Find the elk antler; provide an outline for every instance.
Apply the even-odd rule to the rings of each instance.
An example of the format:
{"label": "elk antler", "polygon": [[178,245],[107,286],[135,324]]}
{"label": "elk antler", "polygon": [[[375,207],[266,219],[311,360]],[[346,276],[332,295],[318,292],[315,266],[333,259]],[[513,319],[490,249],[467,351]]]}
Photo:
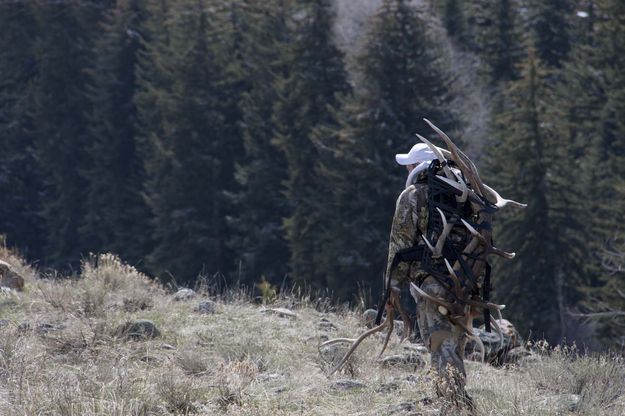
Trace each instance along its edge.
{"label": "elk antler", "polygon": [[394,329],[394,310],[397,309],[399,311],[404,323],[404,330],[401,338],[400,343],[411,335],[411,324],[410,319],[402,308],[399,298],[395,292],[391,292],[391,296],[389,300],[391,305],[387,310],[387,316],[384,322],[377,326],[365,332],[355,339],[349,338],[337,338],[326,341],[318,346],[320,348],[339,343],[353,343],[348,351],[329,373],[330,376],[342,367],[363,340],[376,333],[381,332],[384,328],[388,328],[383,346],[377,358],[382,356],[387,346]]}
{"label": "elk antler", "polygon": [[491,254],[489,253],[495,254],[508,259],[512,259],[515,257],[515,253],[506,252],[502,250],[492,246],[491,243],[472,226],[468,222],[463,219],[460,220],[474,237],[478,238],[481,244],[483,244],[486,250],[486,254]]}
{"label": "elk antler", "polygon": [[508,205],[519,208],[523,208],[527,207],[527,204],[520,203],[513,200],[507,199],[502,198],[494,189],[484,183],[483,185],[488,194],[495,199],[494,205],[498,208],[502,208]]}
{"label": "elk antler", "polygon": [[446,134],[427,119],[424,119],[437,134],[444,140],[448,147],[451,154],[452,159],[469,180],[474,189],[480,196],[484,196],[486,193],[484,190],[482,182],[475,166],[457,147]]}

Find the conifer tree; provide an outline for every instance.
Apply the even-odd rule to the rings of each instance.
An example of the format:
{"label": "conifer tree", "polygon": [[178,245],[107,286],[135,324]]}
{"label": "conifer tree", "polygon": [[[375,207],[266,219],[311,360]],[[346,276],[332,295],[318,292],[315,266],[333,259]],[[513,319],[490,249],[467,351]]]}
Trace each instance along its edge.
{"label": "conifer tree", "polygon": [[33,6],[25,2],[1,2],[0,7],[0,93],[0,139],[3,147],[0,153],[0,194],[2,198],[0,205],[0,235],[4,235],[9,246],[20,248],[30,259],[40,259],[45,238],[40,214],[41,206],[39,195],[42,190],[42,179],[33,148],[34,140],[32,118],[29,110],[32,105],[33,82],[37,75],[37,65],[34,52],[34,47],[39,28],[34,15]]}
{"label": "conifer tree", "polygon": [[357,281],[380,288],[388,247],[388,237],[396,199],[404,186],[406,172],[394,162],[394,154],[406,152],[416,141],[415,132],[428,133],[422,118],[428,118],[453,135],[458,123],[449,107],[451,95],[441,47],[432,39],[425,20],[409,2],[398,0],[386,0],[373,18],[364,51],[359,61],[362,72],[361,81],[356,89],[359,93],[347,98],[334,115],[338,128],[319,131],[316,136],[322,156],[318,168],[331,186],[326,206],[332,210],[323,215],[327,220],[325,230],[327,244],[323,244],[320,263],[328,287],[333,287],[339,295],[345,297],[354,293]]}
{"label": "conifer tree", "polygon": [[[590,257],[595,266],[599,289],[590,290],[592,298],[588,303],[590,308],[598,312],[605,312],[605,308],[614,311],[622,311],[624,305],[622,275],[614,266],[619,264],[618,256],[622,251],[622,239],[625,233],[622,215],[625,209],[623,179],[625,175],[625,106],[623,102],[625,95],[625,78],[621,69],[625,62],[625,24],[622,18],[625,8],[622,2],[611,0],[602,0],[595,3],[598,18],[592,32],[592,43],[578,53],[574,50],[572,54],[575,59],[568,68],[569,80],[575,73],[583,75],[575,89],[571,88],[568,107],[576,111],[576,119],[571,119],[571,126],[577,126],[588,157],[587,161],[589,210],[593,236],[587,246],[588,252],[597,254]],[[616,334],[622,329],[622,321],[614,318],[602,319],[601,335],[610,344],[616,341]]]}
{"label": "conifer tree", "polygon": [[505,92],[505,106],[497,121],[498,135],[488,160],[493,164],[490,172],[498,172],[493,178],[502,194],[527,203],[528,207],[521,211],[502,213],[497,236],[497,245],[516,251],[517,255],[514,260],[501,264],[497,271],[495,284],[499,299],[510,306],[510,317],[518,322],[522,332],[532,331],[536,337],[546,336],[550,340],[558,340],[565,335],[567,319],[566,310],[579,298],[579,291],[586,282],[586,266],[583,258],[587,239],[586,216],[579,182],[569,180],[576,173],[570,163],[574,158],[571,144],[549,120],[561,116],[553,105],[554,99],[553,89],[547,80],[548,74],[531,46],[521,68],[521,78],[511,83]]}
{"label": "conifer tree", "polygon": [[570,49],[570,23],[573,16],[573,2],[566,0],[553,0],[549,1],[535,0],[530,0],[528,5],[531,14],[530,19],[530,25],[535,35],[535,42],[539,57],[543,63],[549,67],[555,68],[559,68],[566,59]]}
{"label": "conifer tree", "polygon": [[291,32],[288,23],[293,5],[291,0],[278,0],[260,3],[249,2],[241,19],[242,53],[245,63],[241,66],[251,84],[250,90],[242,95],[240,105],[242,112],[243,153],[235,162],[235,174],[239,189],[230,195],[235,214],[228,218],[233,231],[229,244],[236,256],[237,278],[248,284],[258,281],[263,277],[276,284],[287,274],[289,257],[282,222],[290,213],[287,201],[283,193],[282,183],[286,180],[287,166],[284,156],[271,142],[275,134],[275,124],[272,118],[274,105],[278,100],[278,93],[275,87],[276,79],[288,76],[288,63],[285,54]]}
{"label": "conifer tree", "polygon": [[465,46],[468,41],[466,17],[464,16],[464,12],[461,1],[457,0],[444,0],[442,17],[442,21],[447,31],[448,35],[460,45]]}
{"label": "conifer tree", "polygon": [[43,194],[42,214],[48,238],[45,257],[54,265],[65,265],[79,260],[81,253],[81,241],[78,229],[84,218],[84,200],[86,185],[81,173],[87,166],[86,150],[88,143],[86,112],[91,108],[86,94],[88,57],[86,51],[90,48],[94,32],[92,28],[99,15],[96,10],[89,9],[93,5],[83,5],[73,2],[39,2],[37,6],[37,15],[42,31],[36,46],[36,53],[39,69],[37,81],[35,85],[32,121],[36,138],[34,146],[42,173],[45,177],[45,188]]}
{"label": "conifer tree", "polygon": [[331,121],[327,106],[337,105],[336,94],[347,92],[348,88],[342,54],[334,44],[332,36],[333,18],[330,1],[326,0],[309,0],[301,3],[300,18],[289,52],[289,73],[287,78],[277,80],[276,86],[280,95],[274,107],[276,134],[273,142],[284,154],[288,167],[288,176],[285,182],[284,194],[290,205],[291,211],[283,223],[290,252],[289,264],[294,280],[314,285],[320,281],[316,257],[316,239],[322,225],[318,216],[318,206],[323,203],[317,187],[319,179],[315,174],[314,167],[317,161],[317,153],[310,136],[315,126]]}
{"label": "conifer tree", "polygon": [[227,209],[224,186],[231,183],[232,167],[228,163],[232,156],[232,147],[236,138],[226,135],[222,104],[228,91],[220,88],[224,80],[224,55],[217,46],[219,33],[212,25],[213,20],[205,1],[199,1],[191,5],[184,3],[177,4],[171,13],[173,18],[170,45],[166,48],[172,64],[166,73],[171,83],[170,89],[161,92],[156,113],[162,115],[161,126],[149,137],[146,167],[149,179],[146,183],[146,194],[155,218],[155,247],[148,259],[150,267],[163,278],[170,275],[179,282],[192,282],[200,272],[212,273],[226,271],[229,265],[229,255],[225,246]]}
{"label": "conifer tree", "polygon": [[517,78],[516,66],[522,57],[522,44],[523,40],[520,30],[516,0],[497,0],[493,2],[489,0],[479,0],[471,3],[467,10],[469,25],[472,29],[474,41],[474,49],[483,60],[485,73],[493,84]]}
{"label": "conifer tree", "polygon": [[142,0],[123,0],[110,10],[102,27],[103,34],[95,46],[96,55],[90,71],[90,99],[94,108],[89,116],[89,130],[90,142],[87,148],[89,163],[85,171],[88,189],[85,204],[86,212],[81,231],[87,249],[96,252],[112,252],[120,255],[129,262],[136,263],[142,259],[147,248],[146,240],[150,234],[148,209],[141,196],[142,178],[142,163],[138,155],[136,142],[137,112],[134,100],[137,82],[135,74],[146,12]]}

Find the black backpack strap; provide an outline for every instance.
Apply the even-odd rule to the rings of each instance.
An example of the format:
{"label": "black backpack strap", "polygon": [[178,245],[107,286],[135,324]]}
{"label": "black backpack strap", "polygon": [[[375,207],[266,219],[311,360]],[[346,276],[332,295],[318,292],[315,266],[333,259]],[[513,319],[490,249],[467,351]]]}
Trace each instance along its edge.
{"label": "black backpack strap", "polygon": [[[485,275],[482,290],[482,297],[484,302],[486,303],[491,299],[489,299],[491,287],[490,282],[491,272],[491,268],[490,264],[486,261],[485,270]],[[491,315],[490,313],[490,309],[484,307],[484,314],[485,328],[486,332],[491,332],[491,324],[490,319]]]}

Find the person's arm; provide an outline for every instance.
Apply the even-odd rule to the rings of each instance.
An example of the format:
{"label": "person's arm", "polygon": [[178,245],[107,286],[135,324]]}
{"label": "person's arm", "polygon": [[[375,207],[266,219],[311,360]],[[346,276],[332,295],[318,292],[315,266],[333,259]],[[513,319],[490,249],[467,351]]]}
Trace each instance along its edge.
{"label": "person's arm", "polygon": [[407,263],[401,263],[396,267],[391,276],[391,266],[396,253],[401,250],[412,247],[416,243],[415,239],[418,234],[417,221],[418,215],[418,211],[416,190],[414,186],[410,186],[401,193],[397,200],[395,213],[393,219],[390,236],[387,264],[384,285],[387,289],[389,282],[393,287],[401,280],[405,279],[408,273],[410,265]]}

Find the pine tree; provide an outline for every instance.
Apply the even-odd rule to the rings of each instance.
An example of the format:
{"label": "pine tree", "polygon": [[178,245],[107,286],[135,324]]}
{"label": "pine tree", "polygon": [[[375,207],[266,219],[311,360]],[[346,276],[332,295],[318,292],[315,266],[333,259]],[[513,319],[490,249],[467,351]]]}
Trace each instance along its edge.
{"label": "pine tree", "polygon": [[555,124],[548,121],[562,115],[555,110],[553,89],[548,81],[549,75],[540,61],[534,48],[530,47],[521,68],[521,78],[511,83],[504,94],[505,106],[497,121],[498,135],[489,158],[492,164],[491,172],[498,172],[494,179],[501,194],[527,203],[528,207],[520,212],[502,212],[497,234],[497,244],[518,253],[514,260],[503,262],[497,270],[495,284],[499,300],[509,305],[510,315],[524,333],[532,332],[537,337],[545,336],[551,341],[561,339],[567,329],[567,310],[579,296],[579,290],[586,282],[586,266],[583,258],[587,239],[583,198],[579,182],[569,180],[574,175],[570,161],[574,160],[573,148],[567,138],[561,136]]}
{"label": "pine tree", "polygon": [[497,0],[494,4],[489,0],[479,0],[473,2],[467,10],[468,24],[472,29],[474,41],[473,48],[483,60],[485,72],[489,80],[494,84],[515,79],[517,75],[516,67],[522,56],[522,44],[523,40],[520,31],[516,0]]}
{"label": "pine tree", "polygon": [[464,16],[464,12],[461,1],[457,0],[444,0],[444,3],[442,17],[442,21],[447,31],[448,35],[460,45],[464,46],[468,41],[466,17]]}
{"label": "pine tree", "polygon": [[0,81],[0,136],[2,151],[0,151],[0,194],[2,198],[0,205],[0,235],[5,235],[7,245],[20,248],[30,259],[40,259],[45,239],[43,225],[39,213],[41,206],[39,195],[42,190],[42,179],[34,153],[33,144],[34,139],[32,119],[29,110],[32,105],[33,82],[37,75],[37,65],[34,52],[34,46],[39,29],[34,14],[33,6],[25,2],[1,2],[0,7]]}
{"label": "pine tree", "polygon": [[[589,258],[598,274],[598,288],[589,290],[592,297],[587,303],[590,309],[601,312],[625,309],[625,300],[621,295],[625,289],[618,269],[614,270],[614,264],[619,264],[618,256],[622,251],[622,239],[625,233],[622,217],[625,207],[624,199],[625,189],[622,179],[625,175],[625,106],[623,102],[625,95],[625,79],[621,69],[624,63],[625,41],[625,23],[622,18],[625,8],[622,2],[611,0],[602,0],[595,3],[597,19],[592,32],[592,43],[577,53],[574,48],[573,55],[576,59],[569,69],[571,79],[575,73],[582,74],[578,88],[572,90],[568,107],[577,110],[577,120],[572,120],[571,124],[578,122],[580,139],[588,156],[587,160],[589,209],[593,236],[587,244],[587,251],[596,254]],[[617,319],[602,319],[601,336],[609,344],[615,343],[622,328],[622,320]]]}
{"label": "pine tree", "polygon": [[91,9],[92,5],[82,5],[72,2],[43,2],[37,4],[37,15],[42,31],[36,46],[36,53],[39,69],[38,77],[34,88],[33,121],[36,153],[42,173],[45,177],[45,188],[43,193],[42,214],[48,238],[46,257],[52,264],[63,265],[80,260],[82,244],[78,229],[84,218],[84,198],[86,190],[85,180],[80,173],[88,166],[85,150],[88,146],[86,113],[90,108],[89,101],[85,92],[87,83],[86,69],[88,65],[88,57],[85,51],[89,50],[94,32],[92,28],[97,21],[99,9]]}
{"label": "pine tree", "polygon": [[89,163],[85,171],[88,189],[85,204],[86,213],[81,232],[87,248],[94,252],[112,252],[120,255],[129,262],[136,263],[142,259],[147,248],[146,240],[149,236],[149,212],[141,196],[142,176],[142,165],[136,145],[137,110],[134,101],[137,84],[135,73],[146,11],[141,0],[127,0],[119,2],[108,14],[102,28],[103,35],[95,45],[95,57],[90,72],[90,99],[94,108],[89,116],[89,130],[90,142],[87,148]]}
{"label": "pine tree", "polygon": [[161,92],[156,113],[162,115],[161,126],[149,138],[146,164],[147,174],[146,190],[148,201],[155,217],[155,248],[148,258],[150,267],[161,277],[173,276],[178,282],[192,282],[200,272],[212,273],[227,270],[229,266],[229,254],[224,244],[228,233],[226,226],[227,204],[224,187],[232,182],[232,166],[228,164],[236,138],[228,136],[222,103],[227,101],[228,90],[219,87],[224,83],[224,56],[218,46],[219,33],[211,24],[213,20],[205,2],[199,1],[191,5],[185,3],[177,4],[172,13],[173,18],[170,44],[167,48],[172,65],[167,75],[171,81],[170,89]]}
{"label": "pine tree", "polygon": [[574,4],[569,0],[553,0],[549,1],[535,0],[530,0],[528,5],[531,14],[530,19],[530,25],[535,35],[535,39],[538,55],[542,62],[549,67],[555,68],[559,68],[566,59],[570,49],[570,23],[573,16],[573,8]]}
{"label": "pine tree", "polygon": [[280,96],[274,107],[276,134],[273,142],[284,154],[288,167],[288,176],[285,182],[284,194],[292,209],[283,222],[290,253],[289,267],[295,280],[306,284],[317,284],[322,279],[317,269],[316,254],[318,250],[316,240],[321,226],[317,207],[323,203],[322,196],[318,191],[319,178],[315,174],[314,167],[318,158],[316,150],[310,136],[316,125],[331,122],[327,107],[337,104],[336,95],[348,90],[342,54],[332,41],[333,18],[330,3],[326,0],[311,0],[302,3],[298,13],[302,16],[290,47],[288,78],[277,80],[276,87]]}
{"label": "pine tree", "polygon": [[428,118],[453,135],[458,123],[449,107],[451,93],[440,46],[433,39],[421,14],[405,1],[387,0],[373,18],[364,51],[359,61],[362,70],[361,81],[356,90],[359,94],[345,98],[344,104],[333,113],[339,127],[319,131],[316,136],[321,155],[317,170],[323,173],[330,187],[325,198],[328,212],[323,213],[326,223],[325,232],[327,244],[323,244],[319,265],[328,287],[333,287],[339,295],[345,297],[354,293],[357,282],[378,286],[385,267],[389,232],[396,199],[403,188],[406,172],[394,162],[394,154],[406,152],[417,140],[414,136],[415,132],[429,133],[421,117]]}
{"label": "pine tree", "polygon": [[239,189],[230,195],[235,215],[228,217],[233,232],[228,244],[235,253],[238,278],[249,285],[264,277],[275,284],[287,274],[289,254],[282,225],[283,219],[290,213],[288,204],[282,190],[282,184],[287,175],[287,165],[283,154],[271,143],[276,127],[272,118],[274,105],[278,100],[278,93],[274,87],[276,79],[288,76],[288,64],[285,54],[291,31],[287,24],[294,3],[289,0],[279,0],[263,3],[249,2],[241,19],[243,39],[241,39],[244,59],[243,69],[251,83],[250,90],[242,96],[240,104],[242,112],[242,129],[244,152],[236,162],[235,174]]}

